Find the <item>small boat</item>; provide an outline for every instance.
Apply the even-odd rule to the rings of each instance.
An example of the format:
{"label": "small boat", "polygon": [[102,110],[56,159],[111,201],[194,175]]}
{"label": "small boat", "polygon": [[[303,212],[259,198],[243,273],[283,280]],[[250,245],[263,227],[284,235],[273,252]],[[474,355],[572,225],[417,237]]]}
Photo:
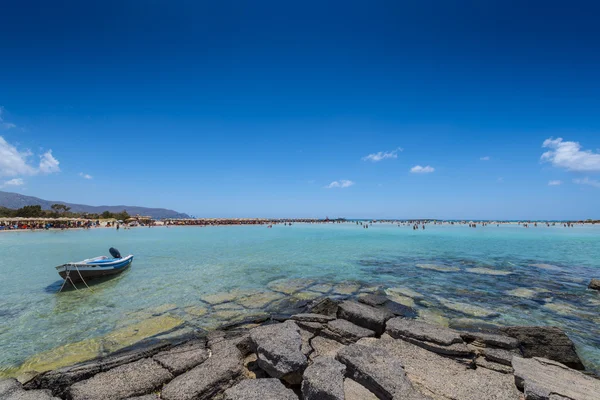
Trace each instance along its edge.
{"label": "small boat", "polygon": [[107,276],[119,274],[129,268],[132,263],[134,256],[130,255],[121,258],[119,251],[111,247],[109,251],[114,258],[103,256],[87,259],[77,262],[73,262],[61,265],[56,267],[59,274],[65,280],[69,279],[72,282],[79,282]]}

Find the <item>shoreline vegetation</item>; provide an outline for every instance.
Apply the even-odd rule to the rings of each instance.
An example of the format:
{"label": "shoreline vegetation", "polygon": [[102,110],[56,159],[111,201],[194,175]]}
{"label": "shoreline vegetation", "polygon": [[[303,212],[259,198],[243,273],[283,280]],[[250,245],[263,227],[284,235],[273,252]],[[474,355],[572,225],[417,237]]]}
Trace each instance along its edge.
{"label": "shoreline vegetation", "polygon": [[471,400],[476,399],[552,399],[593,400],[600,391],[600,380],[584,368],[569,337],[560,328],[514,326],[506,327],[477,324],[449,327],[417,319],[412,309],[391,299],[375,289],[352,296],[322,298],[307,302],[295,309],[296,313],[250,316],[210,331],[178,333],[172,329],[98,358],[22,377],[0,380],[0,398],[15,398],[94,400],[142,399],[147,400],[240,399],[341,400],[410,399],[416,400],[437,399]]}

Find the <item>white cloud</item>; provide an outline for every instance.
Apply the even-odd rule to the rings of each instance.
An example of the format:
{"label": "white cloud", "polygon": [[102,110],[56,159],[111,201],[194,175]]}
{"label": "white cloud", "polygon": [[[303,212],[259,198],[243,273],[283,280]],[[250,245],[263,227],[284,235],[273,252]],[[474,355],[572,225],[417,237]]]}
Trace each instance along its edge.
{"label": "white cloud", "polygon": [[436,170],[432,167],[428,165],[424,167],[419,165],[413,166],[410,170],[411,173],[431,173],[435,171]]}
{"label": "white cloud", "polygon": [[600,154],[594,152],[589,150],[581,151],[581,145],[577,142],[569,141],[565,141],[561,138],[554,139],[550,138],[543,142],[542,147],[550,150],[542,154],[541,161],[545,162],[549,162],[556,167],[564,168],[570,171],[581,171],[585,172],[596,171],[600,171]]}
{"label": "white cloud", "polygon": [[346,188],[351,186],[355,184],[356,183],[350,180],[340,180],[338,181],[333,181],[328,185],[324,187],[328,189],[335,188]]}
{"label": "white cloud", "polygon": [[574,179],[573,182],[577,184],[580,184],[587,185],[595,187],[600,188],[600,181],[592,179],[590,179],[587,177],[579,179]]}
{"label": "white cloud", "polygon": [[379,162],[385,159],[392,158],[397,158],[397,153],[403,151],[403,149],[399,147],[400,148],[394,149],[396,150],[388,151],[384,152],[382,151],[375,153],[370,154],[362,158],[363,161]]}
{"label": "white cloud", "polygon": [[491,158],[488,156],[483,156],[485,157],[480,157],[480,160],[483,161],[489,161]]}
{"label": "white cloud", "polygon": [[11,186],[21,186],[25,183],[23,179],[19,178],[16,178],[6,181],[1,185],[0,184],[0,188]]}
{"label": "white cloud", "polygon": [[88,174],[84,174],[83,172],[80,172],[79,175],[81,177],[85,179],[91,180],[92,179],[94,178],[92,176]]}
{"label": "white cloud", "polygon": [[11,129],[16,127],[16,125],[12,123],[8,122],[5,122],[3,118],[4,109],[1,105],[0,107],[0,129],[5,130]]}
{"label": "white cloud", "polygon": [[59,165],[59,161],[54,158],[52,154],[52,150],[49,150],[40,156],[40,162],[38,167],[30,164],[29,159],[33,154],[30,150],[21,151],[9,143],[0,135],[0,177],[4,176],[35,175],[40,173],[45,174],[55,173],[60,171]]}
{"label": "white cloud", "polygon": [[560,180],[551,180],[548,182],[548,186],[557,186],[562,184],[562,181]]}

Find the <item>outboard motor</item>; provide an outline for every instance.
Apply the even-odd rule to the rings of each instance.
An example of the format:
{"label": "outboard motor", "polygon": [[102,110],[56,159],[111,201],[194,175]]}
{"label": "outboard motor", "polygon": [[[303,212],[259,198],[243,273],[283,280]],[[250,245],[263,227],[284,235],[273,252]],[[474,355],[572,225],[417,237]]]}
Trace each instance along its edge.
{"label": "outboard motor", "polygon": [[109,250],[110,254],[115,258],[122,258],[120,252],[116,249],[112,247]]}

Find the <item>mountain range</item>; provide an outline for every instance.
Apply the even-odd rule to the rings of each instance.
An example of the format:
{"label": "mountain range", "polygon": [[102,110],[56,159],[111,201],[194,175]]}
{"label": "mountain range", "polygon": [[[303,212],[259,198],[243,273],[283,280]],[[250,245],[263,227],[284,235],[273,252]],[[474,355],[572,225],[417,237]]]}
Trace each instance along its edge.
{"label": "mountain range", "polygon": [[110,206],[105,205],[95,206],[68,203],[63,201],[53,201],[41,199],[36,197],[23,195],[18,193],[0,191],[0,207],[4,207],[12,209],[17,209],[31,205],[40,205],[45,210],[50,210],[53,204],[64,204],[72,209],[69,211],[80,213],[95,213],[99,214],[105,211],[113,213],[121,212],[124,210],[131,215],[140,215],[149,216],[156,219],[173,218],[189,218],[188,214],[180,213],[170,209],[120,205]]}

